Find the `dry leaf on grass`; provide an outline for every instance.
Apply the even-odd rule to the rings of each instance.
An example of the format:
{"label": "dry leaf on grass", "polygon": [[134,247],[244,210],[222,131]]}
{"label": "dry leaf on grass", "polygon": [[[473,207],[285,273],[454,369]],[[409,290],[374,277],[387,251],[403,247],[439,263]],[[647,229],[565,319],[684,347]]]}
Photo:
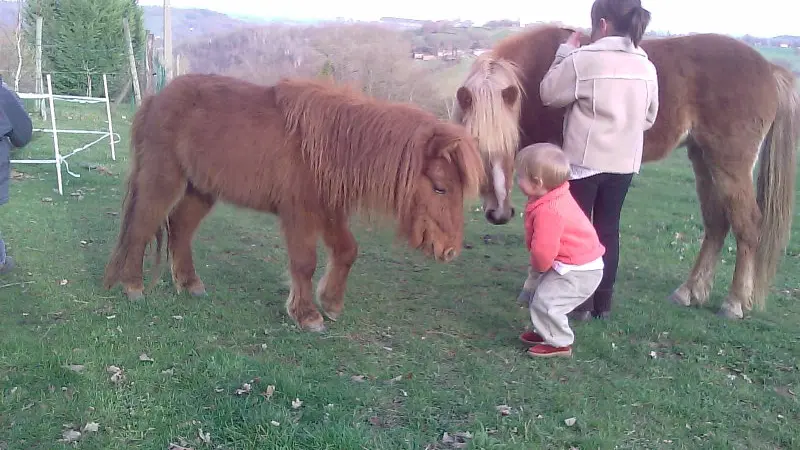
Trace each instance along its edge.
{"label": "dry leaf on grass", "polygon": [[101,165],[99,165],[95,167],[95,170],[99,173],[104,174],[109,176],[113,176],[115,174],[105,167]]}
{"label": "dry leaf on grass", "polygon": [[81,438],[81,433],[76,430],[71,429],[65,430],[62,434],[62,438],[58,440],[59,442],[70,443],[75,442]]}
{"label": "dry leaf on grass", "polygon": [[204,433],[202,428],[201,427],[198,431],[198,436],[201,440],[202,441],[207,444],[211,444],[211,439],[210,434],[211,433],[207,432]]}
{"label": "dry leaf on grass", "polygon": [[511,414],[512,410],[512,408],[506,405],[498,405],[500,406],[496,406],[496,410],[503,416],[507,416]]}
{"label": "dry leaf on grass", "polygon": [[442,443],[451,448],[461,449],[462,448],[466,448],[468,444],[468,440],[474,437],[468,432],[457,432],[451,435],[445,431],[442,438]]}
{"label": "dry leaf on grass", "polygon": [[280,426],[280,423],[274,420],[270,421],[270,424],[277,427],[278,426]]}
{"label": "dry leaf on grass", "polygon": [[74,372],[78,373],[82,372],[85,368],[85,366],[84,365],[74,364],[70,364],[64,367]]}
{"label": "dry leaf on grass", "polygon": [[11,172],[11,178],[15,180],[29,179],[33,179],[34,177],[25,173],[12,169]]}
{"label": "dry leaf on grass", "polygon": [[365,376],[363,375],[355,375],[351,376],[351,381],[356,382],[364,382],[365,380]]}
{"label": "dry leaf on grass", "polygon": [[252,385],[249,383],[243,383],[241,387],[235,390],[235,394],[238,395],[248,394],[250,393],[252,389]]}
{"label": "dry leaf on grass", "polygon": [[99,424],[96,422],[88,422],[83,428],[84,433],[85,432],[98,432],[99,428]]}
{"label": "dry leaf on grass", "polygon": [[125,380],[124,370],[117,366],[111,365],[106,368],[107,373],[111,375],[110,379],[113,383],[117,384]]}
{"label": "dry leaf on grass", "polygon": [[273,385],[268,385],[265,391],[260,394],[266,399],[269,400],[272,396],[273,395],[275,390],[275,386]]}
{"label": "dry leaf on grass", "polygon": [[575,425],[577,419],[574,417],[570,417],[572,418],[565,419],[564,422],[566,425],[570,427]]}
{"label": "dry leaf on grass", "polygon": [[146,354],[147,353],[141,353],[139,357],[139,361],[144,362],[153,362],[155,361]]}
{"label": "dry leaf on grass", "polygon": [[297,409],[301,407],[302,405],[302,401],[297,398],[291,402],[291,405],[293,409]]}
{"label": "dry leaf on grass", "polygon": [[173,443],[170,443],[167,450],[194,450],[193,448],[189,447],[185,447],[181,445]]}

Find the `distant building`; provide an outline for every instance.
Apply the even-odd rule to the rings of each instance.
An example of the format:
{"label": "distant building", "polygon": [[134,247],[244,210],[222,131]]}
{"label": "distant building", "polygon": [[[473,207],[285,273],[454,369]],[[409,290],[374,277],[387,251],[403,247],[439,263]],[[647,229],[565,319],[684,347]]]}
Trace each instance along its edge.
{"label": "distant building", "polygon": [[379,19],[379,22],[385,24],[399,27],[404,28],[422,28],[426,21],[414,19],[410,19],[391,17],[383,17]]}

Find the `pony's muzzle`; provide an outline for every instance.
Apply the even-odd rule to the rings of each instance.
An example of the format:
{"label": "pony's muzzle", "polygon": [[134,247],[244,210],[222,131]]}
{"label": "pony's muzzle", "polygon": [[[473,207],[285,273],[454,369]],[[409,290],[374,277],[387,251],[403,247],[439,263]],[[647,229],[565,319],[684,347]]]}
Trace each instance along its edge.
{"label": "pony's muzzle", "polygon": [[512,205],[510,208],[510,214],[504,215],[497,214],[497,210],[493,209],[487,209],[485,213],[485,217],[487,221],[495,225],[502,225],[506,224],[515,216],[516,212],[515,208]]}

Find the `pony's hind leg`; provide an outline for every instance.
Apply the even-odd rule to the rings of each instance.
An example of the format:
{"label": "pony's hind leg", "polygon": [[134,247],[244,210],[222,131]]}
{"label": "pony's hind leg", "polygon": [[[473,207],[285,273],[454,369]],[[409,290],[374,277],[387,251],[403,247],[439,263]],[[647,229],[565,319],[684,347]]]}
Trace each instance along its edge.
{"label": "pony's hind leg", "polygon": [[171,263],[171,270],[173,281],[179,294],[185,288],[191,295],[200,296],[206,293],[202,280],[197,276],[193,262],[191,244],[196,230],[201,222],[208,214],[214,206],[215,200],[213,196],[198,192],[190,183],[183,198],[175,206],[169,216],[168,237],[168,247]]}
{"label": "pony's hind leg", "polygon": [[328,248],[329,256],[325,271],[317,286],[317,294],[318,300],[326,316],[335,321],[341,315],[344,305],[344,296],[348,276],[351,268],[357,258],[358,245],[348,227],[346,218],[341,217],[327,223],[323,231],[323,240]]}
{"label": "pony's hind leg", "polygon": [[668,297],[673,303],[684,306],[701,305],[706,303],[712,290],[716,266],[718,262],[719,255],[724,245],[724,241],[730,229],[730,224],[726,216],[725,208],[702,152],[697,143],[690,139],[687,143],[688,155],[694,170],[696,182],[696,190],[698,195],[704,227],[704,235],[698,256],[687,280]]}
{"label": "pony's hind leg", "polygon": [[[117,280],[122,284],[124,292],[131,301],[143,297],[144,288],[143,277],[143,264],[145,251],[148,243],[154,238],[166,221],[170,209],[180,197],[185,186],[185,181],[177,169],[174,174],[166,174],[156,177],[151,177],[140,171],[132,176],[136,177],[129,185],[128,201],[122,218],[123,222],[117,246],[107,267],[107,276],[111,281]],[[159,170],[167,170],[163,167]]]}
{"label": "pony's hind leg", "polygon": [[317,332],[325,331],[324,319],[315,306],[313,300],[312,279],[317,265],[317,252],[316,248],[320,222],[316,216],[308,215],[302,215],[289,213],[281,216],[281,228],[286,240],[286,244],[289,260],[289,269],[291,280],[291,286],[286,305],[287,311],[290,316],[301,328]]}
{"label": "pony's hind leg", "polygon": [[722,201],[726,209],[736,241],[736,259],[733,277],[729,293],[720,308],[719,315],[727,318],[738,319],[743,318],[744,312],[751,310],[753,301],[755,266],[755,259],[759,238],[759,228],[761,220],[761,214],[755,196],[749,168],[744,170],[736,176],[715,176],[719,181]]}

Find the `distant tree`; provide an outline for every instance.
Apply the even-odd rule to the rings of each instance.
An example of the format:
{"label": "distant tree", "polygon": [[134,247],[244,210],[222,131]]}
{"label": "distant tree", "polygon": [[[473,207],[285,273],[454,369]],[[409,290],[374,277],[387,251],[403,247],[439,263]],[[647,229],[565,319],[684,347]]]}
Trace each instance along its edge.
{"label": "distant tree", "polygon": [[[53,89],[60,93],[75,94],[86,93],[87,75],[92,74],[92,86],[102,85],[101,73],[127,73],[127,48],[122,29],[122,19],[128,17],[134,49],[137,55],[142,50],[144,41],[143,13],[136,0],[28,0],[24,10],[26,39],[31,43],[35,42],[36,15],[43,17],[42,50],[44,70],[52,73]],[[127,82],[127,76],[111,78],[111,91]]]}
{"label": "distant tree", "polygon": [[494,29],[501,28],[520,27],[520,21],[514,21],[506,19],[500,20],[492,20],[487,22],[483,25],[485,28]]}

